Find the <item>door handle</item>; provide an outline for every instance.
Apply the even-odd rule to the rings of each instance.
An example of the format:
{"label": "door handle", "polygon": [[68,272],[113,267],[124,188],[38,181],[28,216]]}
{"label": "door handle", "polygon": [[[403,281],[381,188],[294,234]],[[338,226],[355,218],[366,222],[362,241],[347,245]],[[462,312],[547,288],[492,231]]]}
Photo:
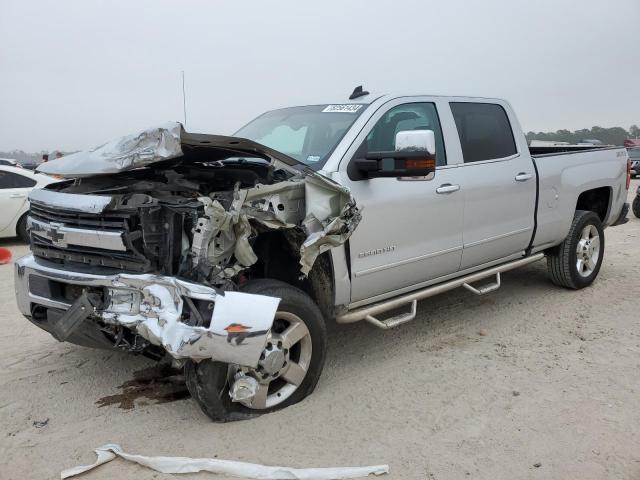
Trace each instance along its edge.
{"label": "door handle", "polygon": [[22,198],[26,197],[26,194],[24,193],[13,193],[15,194],[10,194],[10,198]]}
{"label": "door handle", "polygon": [[533,176],[531,173],[521,172],[515,176],[515,180],[519,182],[523,182],[528,180],[532,178]]}
{"label": "door handle", "polygon": [[453,193],[454,192],[460,190],[460,186],[456,184],[452,184],[446,183],[436,188],[436,193],[441,194]]}

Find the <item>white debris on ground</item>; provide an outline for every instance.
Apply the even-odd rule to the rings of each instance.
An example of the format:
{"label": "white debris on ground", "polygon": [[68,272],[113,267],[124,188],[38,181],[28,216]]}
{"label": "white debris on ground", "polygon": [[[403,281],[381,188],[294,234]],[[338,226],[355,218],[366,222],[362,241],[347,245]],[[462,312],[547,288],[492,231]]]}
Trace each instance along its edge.
{"label": "white debris on ground", "polygon": [[295,468],[276,466],[268,466],[250,463],[212,458],[199,458],[152,456],[135,455],[124,452],[118,444],[107,444],[94,450],[97,456],[96,460],[92,465],[79,466],[65,470],[61,474],[61,480],[82,474],[114,459],[118,456],[126,460],[166,474],[178,474],[204,472],[215,473],[260,480],[335,480],[361,478],[371,475],[382,475],[389,472],[389,465],[382,465],[359,467]]}

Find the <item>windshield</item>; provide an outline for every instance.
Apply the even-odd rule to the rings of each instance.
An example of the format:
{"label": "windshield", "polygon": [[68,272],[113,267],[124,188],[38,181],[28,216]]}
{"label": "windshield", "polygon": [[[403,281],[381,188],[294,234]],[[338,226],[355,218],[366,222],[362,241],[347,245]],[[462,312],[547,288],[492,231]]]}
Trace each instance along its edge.
{"label": "windshield", "polygon": [[317,170],[322,168],[329,156],[350,127],[366,107],[362,104],[326,105],[319,105],[285,108],[267,112],[253,120],[236,132],[234,136],[246,138],[279,151]]}
{"label": "windshield", "polygon": [[630,158],[634,160],[640,160],[640,148],[635,148],[631,149],[628,149],[628,153],[629,157]]}

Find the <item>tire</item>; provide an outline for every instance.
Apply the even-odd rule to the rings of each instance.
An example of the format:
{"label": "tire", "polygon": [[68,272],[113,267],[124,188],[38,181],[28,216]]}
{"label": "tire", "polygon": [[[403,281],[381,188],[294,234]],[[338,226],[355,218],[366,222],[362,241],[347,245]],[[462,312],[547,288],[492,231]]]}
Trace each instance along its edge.
{"label": "tire", "polygon": [[640,196],[636,196],[633,201],[632,204],[632,210],[634,214],[637,218],[640,218]]}
{"label": "tire", "polygon": [[[270,401],[280,402],[274,405],[264,405],[258,408],[232,401],[229,394],[230,381],[239,367],[209,360],[197,362],[188,360],[185,366],[185,377],[188,390],[206,415],[215,422],[225,422],[243,420],[282,409],[299,402],[312,393],[319,379],[325,362],[327,337],[324,319],[318,307],[306,293],[282,281],[270,279],[260,279],[249,282],[241,291],[248,293],[275,296],[281,298],[271,335],[277,335],[277,331],[292,325],[286,319],[297,318],[295,322],[304,324],[308,330],[308,335],[290,348],[288,363],[296,363],[294,348],[298,348],[298,360],[302,364],[303,351],[310,355],[306,372],[300,384],[296,386],[285,381],[286,371],[283,376],[269,380],[267,388]],[[251,369],[249,375],[256,377],[260,376],[260,371]],[[282,401],[277,400],[281,392],[286,392]]]}
{"label": "tire", "polygon": [[[568,235],[561,244],[547,252],[547,266],[549,275],[552,282],[559,286],[571,289],[580,289],[588,286],[594,281],[598,274],[603,260],[605,245],[604,233],[600,219],[594,212],[579,210],[575,212]],[[596,235],[599,241],[596,248]],[[580,247],[580,259],[578,252]]]}
{"label": "tire", "polygon": [[26,243],[29,243],[30,239],[27,230],[27,218],[28,214],[26,212],[18,221],[16,225],[16,233],[19,238]]}

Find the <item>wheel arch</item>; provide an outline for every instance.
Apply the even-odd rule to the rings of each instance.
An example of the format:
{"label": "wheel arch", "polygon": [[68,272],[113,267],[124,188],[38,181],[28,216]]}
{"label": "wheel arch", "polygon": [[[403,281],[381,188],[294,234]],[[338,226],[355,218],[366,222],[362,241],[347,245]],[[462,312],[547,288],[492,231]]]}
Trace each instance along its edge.
{"label": "wheel arch", "polygon": [[283,281],[302,290],[310,296],[318,306],[326,320],[335,318],[334,300],[335,296],[335,281],[332,257],[329,251],[320,254],[315,261],[307,277],[300,272],[300,247],[305,237],[294,230],[276,230],[260,233],[253,247],[258,257],[258,261],[253,268],[253,273],[259,278],[271,278]]}
{"label": "wheel arch", "polygon": [[603,186],[586,190],[579,194],[576,204],[575,211],[583,210],[587,211],[591,211],[597,214],[604,225],[609,215],[611,208],[612,188],[608,186]]}

